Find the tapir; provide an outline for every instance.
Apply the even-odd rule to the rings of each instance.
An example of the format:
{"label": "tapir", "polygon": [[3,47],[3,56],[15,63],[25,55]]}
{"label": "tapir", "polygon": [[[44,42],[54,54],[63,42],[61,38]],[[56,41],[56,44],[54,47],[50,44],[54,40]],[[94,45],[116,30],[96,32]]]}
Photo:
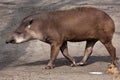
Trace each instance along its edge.
{"label": "tapir", "polygon": [[[115,31],[115,27],[114,22],[110,16],[106,13],[103,11],[96,8],[90,7],[76,7],[78,8],[74,8],[65,10],[59,10],[44,12],[36,13],[32,15],[30,15],[24,18],[21,22],[21,23],[17,29],[9,35],[8,40],[7,38],[6,43],[21,43],[26,42],[30,40],[39,40],[44,42],[50,44],[51,48],[50,59],[46,67],[44,68],[49,69],[50,69],[54,67],[53,65],[54,65],[56,58],[60,50],[66,59],[67,58],[70,61],[74,67],[76,65],[85,65],[88,59],[92,52],[94,46],[97,41],[100,41],[105,47],[109,53],[111,57],[111,63],[115,64],[116,54],[116,50],[112,43],[112,41],[113,35]],[[81,61],[77,63],[76,63],[74,59],[68,52],[68,48],[67,44],[68,40],[70,42],[77,42],[86,41],[85,53]]]}

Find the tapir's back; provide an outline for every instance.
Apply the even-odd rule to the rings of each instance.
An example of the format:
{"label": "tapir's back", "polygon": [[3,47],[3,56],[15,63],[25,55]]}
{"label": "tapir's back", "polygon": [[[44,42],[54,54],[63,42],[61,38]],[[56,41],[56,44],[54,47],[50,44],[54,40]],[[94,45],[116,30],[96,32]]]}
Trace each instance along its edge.
{"label": "tapir's back", "polygon": [[79,41],[80,40],[85,40],[89,38],[92,38],[99,39],[101,35],[101,37],[105,36],[109,36],[110,34],[111,38],[114,32],[114,24],[112,19],[104,12],[95,8],[87,7],[82,7],[78,8],[67,10],[51,12],[49,14],[49,19],[52,21],[50,22],[56,25],[51,27],[57,27],[55,28],[61,31],[58,31],[63,33],[65,37],[67,37],[68,40],[73,40],[75,39]]}

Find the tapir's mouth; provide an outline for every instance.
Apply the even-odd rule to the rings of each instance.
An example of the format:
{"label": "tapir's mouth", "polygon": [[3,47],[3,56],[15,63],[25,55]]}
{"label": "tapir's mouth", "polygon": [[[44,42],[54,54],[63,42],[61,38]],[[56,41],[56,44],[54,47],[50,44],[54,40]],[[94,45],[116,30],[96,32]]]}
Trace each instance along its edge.
{"label": "tapir's mouth", "polygon": [[7,39],[6,44],[10,43],[15,44],[17,42],[14,40],[8,40]]}
{"label": "tapir's mouth", "polygon": [[6,41],[6,44],[10,43],[14,44],[18,44],[23,43],[29,40],[22,37],[14,37],[13,39]]}

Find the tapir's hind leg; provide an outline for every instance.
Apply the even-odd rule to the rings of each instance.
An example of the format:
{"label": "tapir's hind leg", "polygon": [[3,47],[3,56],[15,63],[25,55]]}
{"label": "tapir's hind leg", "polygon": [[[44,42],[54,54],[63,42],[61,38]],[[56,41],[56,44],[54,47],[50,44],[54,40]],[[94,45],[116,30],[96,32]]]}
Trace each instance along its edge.
{"label": "tapir's hind leg", "polygon": [[98,40],[88,40],[86,44],[86,46],[83,59],[78,63],[76,64],[82,66],[86,64],[86,62],[91,54],[94,46],[97,41]]}
{"label": "tapir's hind leg", "polygon": [[60,49],[64,57],[66,58],[72,63],[71,66],[75,66],[76,64],[74,58],[69,55],[68,51],[67,42],[64,42],[61,47]]}
{"label": "tapir's hind leg", "polygon": [[101,41],[108,51],[112,59],[112,64],[115,64],[116,56],[116,50],[112,43],[112,41],[104,42]]}

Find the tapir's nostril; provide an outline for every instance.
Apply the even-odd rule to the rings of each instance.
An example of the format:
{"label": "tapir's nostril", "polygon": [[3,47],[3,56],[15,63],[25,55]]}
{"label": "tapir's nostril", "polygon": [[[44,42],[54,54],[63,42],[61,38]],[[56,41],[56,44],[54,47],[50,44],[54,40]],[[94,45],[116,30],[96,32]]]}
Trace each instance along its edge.
{"label": "tapir's nostril", "polygon": [[6,45],[7,44],[10,42],[6,41]]}

